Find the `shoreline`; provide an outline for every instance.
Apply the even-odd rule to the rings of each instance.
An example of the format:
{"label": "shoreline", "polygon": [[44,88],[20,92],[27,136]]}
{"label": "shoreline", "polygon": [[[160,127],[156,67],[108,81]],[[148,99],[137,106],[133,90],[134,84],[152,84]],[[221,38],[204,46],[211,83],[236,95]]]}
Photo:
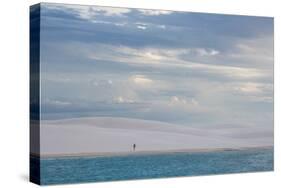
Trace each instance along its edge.
{"label": "shoreline", "polygon": [[[40,143],[40,147],[38,151],[31,147],[31,153],[43,158],[60,157],[101,157],[114,156],[159,154],[184,152],[188,153],[201,152],[221,151],[225,150],[241,149],[249,147],[273,146],[273,140],[271,136],[271,132],[263,129],[252,130],[250,127],[225,128],[216,128],[208,129],[200,127],[195,127],[156,121],[127,118],[111,117],[91,117],[87,118],[67,119],[56,121],[42,121],[40,127],[40,138],[34,138],[35,143]],[[133,151],[133,143],[137,143],[138,147]],[[265,136],[256,136],[255,134],[260,135]]]}
{"label": "shoreline", "polygon": [[151,151],[141,151],[121,152],[116,152],[90,153],[84,153],[64,154],[42,154],[30,153],[30,157],[38,158],[42,159],[61,158],[74,158],[85,157],[89,158],[106,157],[112,157],[131,156],[152,155],[169,154],[188,153],[192,154],[193,153],[202,153],[213,152],[234,151],[252,150],[259,149],[274,149],[274,146],[262,146],[258,147],[252,147],[232,148],[224,148],[204,149],[185,149],[181,150]]}

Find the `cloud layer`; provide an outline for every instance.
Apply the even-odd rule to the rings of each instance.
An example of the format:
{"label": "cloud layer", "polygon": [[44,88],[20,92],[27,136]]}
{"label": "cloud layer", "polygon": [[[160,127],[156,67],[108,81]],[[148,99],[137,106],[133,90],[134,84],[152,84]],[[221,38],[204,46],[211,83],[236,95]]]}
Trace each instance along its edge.
{"label": "cloud layer", "polygon": [[47,4],[43,3],[41,9],[42,26],[41,35],[41,75],[42,119],[58,119],[89,116],[104,116],[134,118],[167,122],[189,126],[224,127],[240,126],[262,128],[273,131],[273,18],[193,13],[178,12],[157,10],[146,10],[89,6]]}

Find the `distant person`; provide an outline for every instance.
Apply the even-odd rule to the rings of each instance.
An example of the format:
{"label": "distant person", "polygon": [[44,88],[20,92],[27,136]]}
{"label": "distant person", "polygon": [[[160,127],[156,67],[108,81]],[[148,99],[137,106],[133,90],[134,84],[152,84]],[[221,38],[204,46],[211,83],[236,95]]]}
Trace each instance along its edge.
{"label": "distant person", "polygon": [[136,144],[133,144],[133,150],[134,152],[136,148]]}

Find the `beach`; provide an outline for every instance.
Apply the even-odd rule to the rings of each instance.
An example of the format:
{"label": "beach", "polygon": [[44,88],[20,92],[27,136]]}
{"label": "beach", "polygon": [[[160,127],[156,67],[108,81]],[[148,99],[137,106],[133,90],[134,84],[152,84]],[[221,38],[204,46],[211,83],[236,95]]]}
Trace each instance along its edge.
{"label": "beach", "polygon": [[[253,130],[247,127],[234,129],[227,128],[209,129],[197,128],[181,125],[177,125],[154,121],[134,119],[106,117],[95,117],[93,118],[80,118],[57,120],[47,120],[41,121],[40,130],[40,157],[48,157],[103,156],[137,155],[154,154],[182,152],[205,152],[216,151],[235,150],[253,148],[264,148],[273,146],[273,137],[270,133],[257,137],[261,133],[266,131],[257,129]],[[32,155],[39,156],[38,151],[31,151]],[[133,144],[137,144],[135,150],[133,150]]]}

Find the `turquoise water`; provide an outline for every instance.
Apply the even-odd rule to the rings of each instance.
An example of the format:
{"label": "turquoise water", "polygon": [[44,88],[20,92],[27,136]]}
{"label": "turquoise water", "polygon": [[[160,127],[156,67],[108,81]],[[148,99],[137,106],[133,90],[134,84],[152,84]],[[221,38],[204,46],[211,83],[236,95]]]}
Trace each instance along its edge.
{"label": "turquoise water", "polygon": [[[232,151],[209,152],[195,153],[180,153],[162,154],[131,156],[105,157],[100,157],[92,158],[88,157],[66,158],[56,158],[42,159],[40,160],[41,170],[41,184],[59,184],[70,183],[93,182],[108,181],[153,178],[205,175],[231,173],[266,171],[273,171],[273,149],[250,149],[252,150]],[[30,162],[38,162],[38,159],[33,158]]]}

